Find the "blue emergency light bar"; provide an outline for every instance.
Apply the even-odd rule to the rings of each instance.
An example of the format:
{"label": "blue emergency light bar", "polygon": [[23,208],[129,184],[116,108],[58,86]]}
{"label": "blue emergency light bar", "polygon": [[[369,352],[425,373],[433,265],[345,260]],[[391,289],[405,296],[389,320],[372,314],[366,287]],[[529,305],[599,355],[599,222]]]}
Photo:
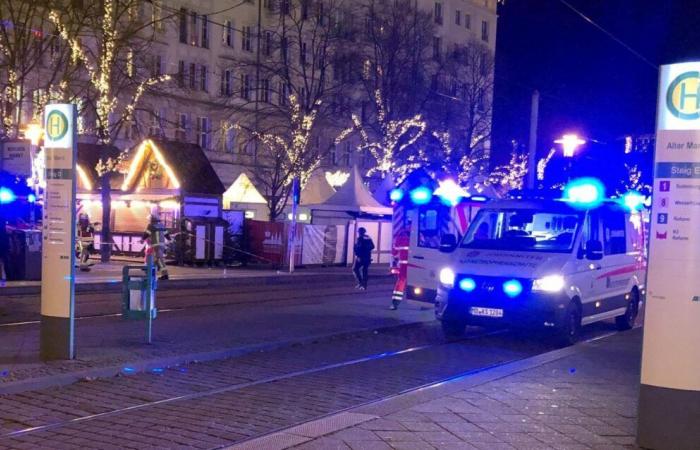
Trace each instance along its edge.
{"label": "blue emergency light bar", "polygon": [[16,200],[16,196],[14,192],[8,188],[6,187],[0,187],[0,204],[8,204],[13,202]]}

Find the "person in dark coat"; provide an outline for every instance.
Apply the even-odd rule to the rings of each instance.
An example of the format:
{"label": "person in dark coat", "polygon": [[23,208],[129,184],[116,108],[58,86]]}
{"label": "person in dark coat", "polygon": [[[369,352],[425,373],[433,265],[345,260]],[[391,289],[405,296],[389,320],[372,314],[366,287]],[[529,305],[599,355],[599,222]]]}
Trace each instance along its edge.
{"label": "person in dark coat", "polygon": [[361,226],[358,230],[358,236],[354,248],[355,260],[353,266],[353,272],[358,283],[356,287],[364,291],[367,287],[368,277],[368,270],[372,260],[371,255],[375,247],[371,238],[366,233],[366,229]]}

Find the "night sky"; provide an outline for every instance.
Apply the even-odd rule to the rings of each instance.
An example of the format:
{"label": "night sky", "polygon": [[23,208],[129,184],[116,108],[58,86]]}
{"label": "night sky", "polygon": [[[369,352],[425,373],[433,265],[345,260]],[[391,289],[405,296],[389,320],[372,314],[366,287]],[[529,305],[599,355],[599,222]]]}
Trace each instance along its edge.
{"label": "night sky", "polygon": [[[494,132],[495,158],[507,158],[508,144],[513,138],[527,144],[531,92],[537,88],[541,94],[538,151],[545,154],[555,138],[568,131],[576,132],[588,139],[610,144],[627,134],[650,133],[654,131],[658,71],[588,23],[558,0],[508,0],[499,7],[494,115]],[[656,65],[700,58],[700,0],[566,0],[572,5]]]}

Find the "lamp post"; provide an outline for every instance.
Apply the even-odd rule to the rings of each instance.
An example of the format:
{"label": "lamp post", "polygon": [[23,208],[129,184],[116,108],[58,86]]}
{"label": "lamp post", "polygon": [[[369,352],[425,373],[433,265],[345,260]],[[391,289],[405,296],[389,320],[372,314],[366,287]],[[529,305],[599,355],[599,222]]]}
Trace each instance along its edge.
{"label": "lamp post", "polygon": [[586,143],[587,142],[575,134],[564,134],[561,138],[554,141],[557,145],[558,144],[562,145],[563,151],[563,156],[568,160],[567,165],[568,179],[570,180],[571,176],[572,166],[572,159],[574,156],[578,147]]}

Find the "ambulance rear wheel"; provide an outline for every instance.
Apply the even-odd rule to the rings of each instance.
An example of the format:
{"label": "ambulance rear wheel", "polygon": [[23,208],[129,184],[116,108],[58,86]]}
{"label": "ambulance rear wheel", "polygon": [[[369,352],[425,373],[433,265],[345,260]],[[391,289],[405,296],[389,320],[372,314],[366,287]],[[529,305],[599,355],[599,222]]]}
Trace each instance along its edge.
{"label": "ambulance rear wheel", "polygon": [[466,323],[464,321],[456,320],[447,320],[443,319],[441,322],[443,334],[447,340],[462,338],[464,336],[466,327]]}
{"label": "ambulance rear wheel", "polygon": [[616,326],[618,330],[623,331],[628,330],[634,327],[638,313],[639,303],[639,293],[637,289],[633,289],[629,295],[629,300],[625,314],[615,318]]}

